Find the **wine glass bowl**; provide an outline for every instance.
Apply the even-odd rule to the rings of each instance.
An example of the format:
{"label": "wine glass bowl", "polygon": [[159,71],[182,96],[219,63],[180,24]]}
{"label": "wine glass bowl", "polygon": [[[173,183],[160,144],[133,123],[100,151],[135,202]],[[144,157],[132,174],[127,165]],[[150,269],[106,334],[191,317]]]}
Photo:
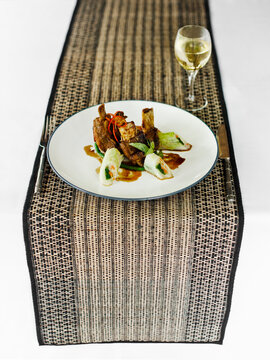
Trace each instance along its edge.
{"label": "wine glass bowl", "polygon": [[178,30],[175,41],[175,55],[178,62],[186,71],[188,76],[188,93],[183,102],[181,97],[176,100],[176,106],[184,108],[189,111],[197,111],[203,109],[207,104],[207,99],[200,95],[195,96],[194,91],[194,85],[196,76],[198,72],[208,61],[210,57],[212,47],[210,34],[208,30],[202,26],[196,25],[186,25]]}

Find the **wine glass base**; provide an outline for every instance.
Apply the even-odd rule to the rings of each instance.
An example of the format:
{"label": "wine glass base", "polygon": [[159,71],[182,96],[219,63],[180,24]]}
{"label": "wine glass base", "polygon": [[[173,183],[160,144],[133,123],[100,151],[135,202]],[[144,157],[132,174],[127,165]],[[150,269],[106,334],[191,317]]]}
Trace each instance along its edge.
{"label": "wine glass base", "polygon": [[175,105],[178,107],[190,112],[196,112],[201,110],[207,106],[208,104],[207,98],[203,96],[199,96],[195,97],[194,101],[190,101],[188,98],[178,97],[176,100]]}

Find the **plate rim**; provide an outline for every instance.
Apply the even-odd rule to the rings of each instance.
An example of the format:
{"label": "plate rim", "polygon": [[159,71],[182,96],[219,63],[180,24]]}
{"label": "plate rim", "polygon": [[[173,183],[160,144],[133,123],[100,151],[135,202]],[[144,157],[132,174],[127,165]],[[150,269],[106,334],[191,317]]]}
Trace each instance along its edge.
{"label": "plate rim", "polygon": [[[202,120],[196,116],[184,109],[177,107],[173,105],[156,101],[149,100],[131,99],[127,99],[125,100],[117,100],[113,101],[105,102],[87,107],[73,114],[67,118],[60,124],[56,127],[50,136],[46,148],[46,155],[50,166],[55,173],[60,179],[73,188],[74,188],[87,194],[102,198],[114,200],[127,201],[140,201],[153,200],[167,197],[172,196],[176,194],[181,193],[195,186],[208,176],[212,171],[216,164],[218,160],[219,154],[219,149],[217,139],[215,134],[211,128]],[[210,131],[212,133],[215,140],[216,148],[216,157],[211,167],[205,175],[198,180],[186,187],[177,191],[174,191],[170,193],[155,196],[135,198],[124,198],[112,196],[98,194],[84,189],[72,183],[67,180],[57,171],[53,165],[49,155],[50,143],[56,131],[67,121],[81,112],[91,108],[99,106],[104,103],[104,105],[119,102],[130,102],[134,102],[138,101],[142,102],[155,103],[168,106],[185,112],[193,116],[203,123]]]}

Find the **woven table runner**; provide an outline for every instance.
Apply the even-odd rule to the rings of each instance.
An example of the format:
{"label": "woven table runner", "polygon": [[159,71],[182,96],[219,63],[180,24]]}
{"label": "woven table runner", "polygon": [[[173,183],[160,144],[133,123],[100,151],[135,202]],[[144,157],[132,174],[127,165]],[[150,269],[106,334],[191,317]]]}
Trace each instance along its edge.
{"label": "woven table runner", "polygon": [[[233,188],[236,201],[229,203],[226,198],[223,163],[219,161],[210,175],[194,187],[183,192],[166,198],[148,201],[119,201],[95,197],[72,188],[59,179],[46,162],[41,194],[33,193],[40,153],[38,151],[24,209],[24,234],[32,285],[38,340],[40,344],[71,344],[126,341],[131,342],[185,342],[222,343],[230,307],[233,283],[243,228],[243,215],[240,192],[231,139],[214,46],[210,62],[199,72],[196,82],[197,89],[208,97],[208,106],[197,114],[215,133],[222,122],[226,124],[230,144]],[[187,85],[187,77],[174,58],[174,40],[178,28],[186,24],[201,24],[211,30],[208,5],[205,0],[79,0],[76,6],[56,74],[47,112],[51,117],[49,134],[69,116],[87,107],[109,101],[131,99],[146,99],[174,105],[175,97],[183,93]]]}

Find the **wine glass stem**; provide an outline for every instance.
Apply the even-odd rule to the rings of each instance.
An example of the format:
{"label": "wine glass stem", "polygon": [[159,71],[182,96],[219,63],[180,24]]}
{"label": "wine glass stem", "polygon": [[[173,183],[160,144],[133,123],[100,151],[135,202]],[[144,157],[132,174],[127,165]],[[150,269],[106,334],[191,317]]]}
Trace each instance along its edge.
{"label": "wine glass stem", "polygon": [[188,100],[192,102],[196,101],[195,100],[194,89],[195,79],[198,72],[198,70],[189,70],[191,71],[187,71],[188,77],[188,85],[189,89]]}

